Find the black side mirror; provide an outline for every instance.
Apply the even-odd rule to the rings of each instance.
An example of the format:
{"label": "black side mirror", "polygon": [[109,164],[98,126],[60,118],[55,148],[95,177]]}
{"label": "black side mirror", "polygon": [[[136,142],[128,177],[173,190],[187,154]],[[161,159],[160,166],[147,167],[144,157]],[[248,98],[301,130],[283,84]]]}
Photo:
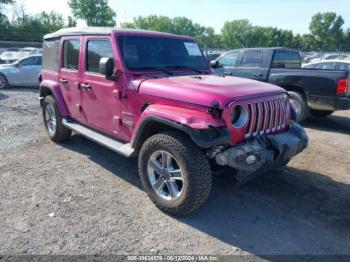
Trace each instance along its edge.
{"label": "black side mirror", "polygon": [[99,68],[99,72],[106,77],[106,79],[115,81],[116,79],[117,81],[117,76],[118,75],[114,74],[114,59],[112,58],[104,57],[100,59]]}
{"label": "black side mirror", "polygon": [[211,67],[214,69],[216,69],[220,67],[220,65],[219,61],[212,60],[210,63]]}

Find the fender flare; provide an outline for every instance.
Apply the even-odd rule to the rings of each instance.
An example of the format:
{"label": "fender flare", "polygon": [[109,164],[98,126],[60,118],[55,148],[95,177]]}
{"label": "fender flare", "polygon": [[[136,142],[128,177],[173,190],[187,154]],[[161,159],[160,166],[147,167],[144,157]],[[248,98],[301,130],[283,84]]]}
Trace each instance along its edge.
{"label": "fender flare", "polygon": [[142,114],[134,130],[134,134],[131,141],[131,146],[134,148],[140,148],[145,140],[150,136],[149,134],[153,135],[152,130],[149,130],[150,125],[157,124],[157,126],[168,127],[185,133],[193,140],[195,144],[201,148],[207,149],[217,145],[228,144],[230,139],[229,133],[223,120],[213,118],[213,116],[206,112],[190,109],[165,105],[149,105]]}
{"label": "fender flare", "polygon": [[61,116],[64,117],[69,116],[70,114],[65,102],[59,85],[53,81],[49,80],[46,80],[41,82],[40,87],[39,94],[40,92],[40,103],[42,107],[42,102],[45,96],[49,95],[53,96],[56,102]]}

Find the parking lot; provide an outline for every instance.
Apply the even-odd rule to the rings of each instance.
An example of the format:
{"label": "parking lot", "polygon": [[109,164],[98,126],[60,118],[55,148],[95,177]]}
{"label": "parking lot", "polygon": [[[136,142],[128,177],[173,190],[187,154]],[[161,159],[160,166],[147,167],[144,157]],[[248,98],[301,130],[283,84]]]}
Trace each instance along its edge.
{"label": "parking lot", "polygon": [[43,127],[37,99],[38,89],[8,89],[0,92],[0,221],[0,254],[95,254],[99,255],[114,254],[187,254],[253,254],[260,255],[283,254],[350,254],[350,111],[343,111],[323,120],[313,118],[306,121],[305,125],[310,141],[308,149],[294,159],[287,168],[260,177],[241,187],[234,186],[229,177],[215,178],[211,198],[200,210],[186,218],[174,218],[159,212],[142,190],[137,176],[136,159],[126,159],[77,135],[68,142],[60,144],[50,142]]}

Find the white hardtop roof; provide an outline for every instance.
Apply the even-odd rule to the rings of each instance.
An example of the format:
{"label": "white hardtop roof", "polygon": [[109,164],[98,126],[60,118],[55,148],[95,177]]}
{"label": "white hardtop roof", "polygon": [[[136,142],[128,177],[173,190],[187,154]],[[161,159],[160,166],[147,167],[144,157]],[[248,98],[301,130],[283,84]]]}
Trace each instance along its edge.
{"label": "white hardtop roof", "polygon": [[63,36],[89,35],[111,35],[113,31],[114,32],[128,33],[143,34],[147,34],[159,36],[164,36],[179,37],[192,39],[192,37],[175,35],[173,34],[158,32],[145,30],[133,29],[116,28],[110,27],[87,27],[81,28],[77,27],[73,27],[71,28],[67,28],[61,29],[55,32],[45,35],[44,37],[45,41],[46,39],[59,38]]}

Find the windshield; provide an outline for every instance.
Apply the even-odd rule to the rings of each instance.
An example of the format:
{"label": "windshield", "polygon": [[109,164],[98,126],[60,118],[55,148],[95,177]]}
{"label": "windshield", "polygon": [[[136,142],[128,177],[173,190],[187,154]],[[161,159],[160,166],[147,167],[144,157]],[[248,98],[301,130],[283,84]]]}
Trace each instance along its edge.
{"label": "windshield", "polygon": [[164,38],[144,36],[119,36],[118,41],[126,67],[130,70],[158,70],[165,69],[170,70],[172,69],[177,70],[186,69],[194,71],[201,70],[208,70],[208,63],[196,43],[192,41],[184,39]]}

